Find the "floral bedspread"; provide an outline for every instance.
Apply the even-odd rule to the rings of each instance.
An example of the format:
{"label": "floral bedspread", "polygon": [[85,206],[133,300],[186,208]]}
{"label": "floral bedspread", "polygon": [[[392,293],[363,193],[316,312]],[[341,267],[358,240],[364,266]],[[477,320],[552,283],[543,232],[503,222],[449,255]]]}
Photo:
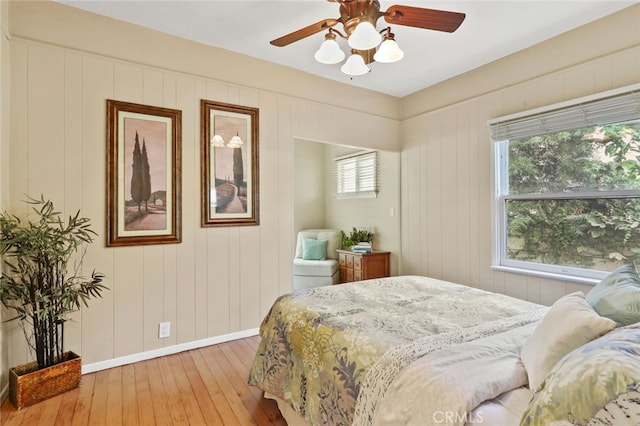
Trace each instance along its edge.
{"label": "floral bedspread", "polygon": [[452,283],[420,276],[400,276],[297,291],[280,297],[274,304],[262,323],[260,329],[261,340],[249,376],[249,384],[284,400],[311,425],[351,425],[359,396],[369,370],[388,352],[428,337],[449,333],[459,333],[463,329],[475,330],[468,335],[475,335],[480,328],[495,333],[495,327],[481,327],[485,324],[540,311],[541,306],[510,297]]}
{"label": "floral bedspread", "polygon": [[521,426],[562,425],[640,425],[640,322],[632,325],[617,328],[569,353],[554,366],[534,395],[522,418]]}

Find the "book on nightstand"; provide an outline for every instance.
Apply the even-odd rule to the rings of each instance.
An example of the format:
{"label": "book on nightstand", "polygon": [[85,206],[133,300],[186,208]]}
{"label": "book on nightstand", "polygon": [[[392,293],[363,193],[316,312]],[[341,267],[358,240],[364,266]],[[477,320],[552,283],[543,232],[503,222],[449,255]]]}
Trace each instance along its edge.
{"label": "book on nightstand", "polygon": [[355,253],[372,253],[372,248],[371,243],[365,242],[361,242],[351,247],[351,251]]}

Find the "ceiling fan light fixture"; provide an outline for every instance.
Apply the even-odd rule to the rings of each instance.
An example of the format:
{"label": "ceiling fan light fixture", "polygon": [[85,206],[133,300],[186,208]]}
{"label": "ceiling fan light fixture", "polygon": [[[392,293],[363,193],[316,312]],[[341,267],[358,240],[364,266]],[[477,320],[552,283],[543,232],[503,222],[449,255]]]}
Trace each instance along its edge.
{"label": "ceiling fan light fixture", "polygon": [[325,37],[325,39],[318,50],[315,52],[314,58],[319,62],[325,64],[335,64],[341,62],[345,57],[345,53],[340,49],[339,45],[335,39],[335,35],[328,33]]}
{"label": "ceiling fan light fixture", "polygon": [[363,58],[360,54],[356,53],[352,53],[349,57],[345,63],[341,68],[342,72],[350,76],[358,76],[363,75],[369,72],[370,68],[366,65]]}
{"label": "ceiling fan light fixture", "polygon": [[355,28],[352,34],[348,38],[348,43],[351,48],[358,50],[369,50],[374,48],[380,44],[382,40],[381,34],[377,31],[372,23],[368,21],[361,21]]}
{"label": "ceiling fan light fixture", "polygon": [[376,62],[385,63],[391,63],[399,61],[404,57],[404,54],[393,37],[393,34],[390,33],[390,37],[386,37],[376,52],[373,57]]}
{"label": "ceiling fan light fixture", "polygon": [[[349,57],[341,67],[342,72],[350,76],[358,76],[371,72],[367,64],[376,61],[382,63],[391,63],[403,59],[404,54],[396,42],[390,26],[379,31],[376,28],[381,17],[388,24],[452,33],[456,31],[467,16],[463,13],[412,6],[396,5],[388,7],[386,11],[380,11],[380,0],[328,0],[339,4],[340,17],[324,19],[270,41],[273,46],[283,47],[318,33],[325,32],[325,40],[316,52],[314,56],[317,61],[327,64],[336,64],[342,61],[349,50],[342,51],[336,41],[336,36],[346,39],[351,53]],[[342,24],[343,33],[333,27]]]}

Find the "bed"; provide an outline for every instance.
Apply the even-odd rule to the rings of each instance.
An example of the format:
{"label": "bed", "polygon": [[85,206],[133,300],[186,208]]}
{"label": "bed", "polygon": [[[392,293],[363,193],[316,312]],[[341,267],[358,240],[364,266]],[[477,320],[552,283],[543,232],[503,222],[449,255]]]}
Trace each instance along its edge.
{"label": "bed", "polygon": [[[572,424],[578,418],[587,420],[583,424],[640,424],[640,341],[640,327],[633,316],[624,324],[598,314],[584,293],[576,292],[548,307],[458,284],[421,276],[400,276],[297,291],[280,297],[273,305],[260,326],[261,339],[249,376],[249,384],[263,390],[266,397],[275,399],[289,425],[423,425],[427,424],[470,425],[481,423],[492,425],[548,424],[551,418]],[[564,378],[578,374],[574,370],[594,363],[609,364],[617,355],[621,361],[608,373],[615,383],[598,392],[596,403],[585,403],[585,397],[579,397],[582,411],[576,411],[576,401],[565,396],[572,393]],[[579,355],[588,358],[597,342],[608,351],[604,359],[580,359]],[[629,423],[606,423],[605,416],[617,410]],[[585,384],[575,379],[579,395],[584,395]],[[601,385],[603,380],[598,371],[594,380]],[[561,363],[566,371],[556,371]],[[556,406],[548,402],[555,397]],[[589,376],[580,370],[580,377]]]}

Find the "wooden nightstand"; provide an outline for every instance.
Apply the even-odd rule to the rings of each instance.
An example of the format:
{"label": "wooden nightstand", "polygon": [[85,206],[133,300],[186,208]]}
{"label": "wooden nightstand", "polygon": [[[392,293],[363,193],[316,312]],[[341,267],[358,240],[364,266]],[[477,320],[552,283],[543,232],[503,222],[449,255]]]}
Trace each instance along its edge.
{"label": "wooden nightstand", "polygon": [[340,277],[339,282],[343,283],[390,276],[390,252],[374,250],[372,253],[356,253],[346,250],[337,250],[339,258],[339,273]]}

